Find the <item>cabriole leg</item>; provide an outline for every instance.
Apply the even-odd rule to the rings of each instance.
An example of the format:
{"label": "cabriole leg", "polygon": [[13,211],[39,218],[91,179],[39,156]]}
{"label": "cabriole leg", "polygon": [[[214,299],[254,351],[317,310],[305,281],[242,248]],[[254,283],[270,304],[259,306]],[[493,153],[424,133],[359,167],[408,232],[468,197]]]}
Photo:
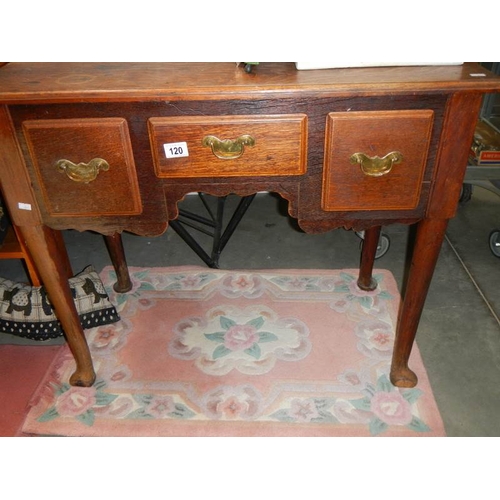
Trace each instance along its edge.
{"label": "cabriole leg", "polygon": [[70,385],[88,387],[95,382],[95,374],[90,353],[72,296],[68,281],[72,273],[66,250],[60,233],[44,226],[23,226],[19,229],[34,260],[50,300],[66,334],[66,339],[76,361],[76,370],[70,378]]}
{"label": "cabriole leg", "polygon": [[407,366],[420,318],[444,237],[448,220],[424,219],[418,223],[416,237],[406,291],[403,300],[398,323],[391,367],[391,382],[397,387],[414,387],[417,383],[417,375]]}

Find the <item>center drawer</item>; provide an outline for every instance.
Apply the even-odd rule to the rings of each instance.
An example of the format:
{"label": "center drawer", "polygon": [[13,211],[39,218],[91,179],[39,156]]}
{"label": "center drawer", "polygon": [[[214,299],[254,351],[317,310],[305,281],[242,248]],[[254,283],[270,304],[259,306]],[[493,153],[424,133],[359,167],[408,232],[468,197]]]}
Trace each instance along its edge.
{"label": "center drawer", "polygon": [[156,174],[160,178],[222,177],[261,176],[292,176],[304,174],[306,170],[307,146],[307,116],[303,114],[285,115],[203,116],[149,118],[148,124]]}

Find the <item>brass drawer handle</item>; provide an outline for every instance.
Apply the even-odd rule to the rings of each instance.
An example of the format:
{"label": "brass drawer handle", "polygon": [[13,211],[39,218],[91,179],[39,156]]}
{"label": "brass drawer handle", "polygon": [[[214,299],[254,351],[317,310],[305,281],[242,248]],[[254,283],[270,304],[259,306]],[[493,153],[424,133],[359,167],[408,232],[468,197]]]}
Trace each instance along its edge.
{"label": "brass drawer handle", "polygon": [[373,157],[370,157],[360,152],[353,154],[350,158],[350,162],[353,164],[359,164],[364,174],[369,176],[378,177],[388,174],[391,170],[393,165],[396,164],[401,163],[403,159],[403,155],[399,151],[394,151],[381,158],[377,156]]}
{"label": "brass drawer handle", "polygon": [[255,140],[251,135],[243,135],[234,140],[229,139],[221,140],[214,136],[210,136],[203,137],[202,144],[205,147],[211,147],[213,154],[221,159],[235,159],[241,157],[244,152],[244,146],[254,146]]}
{"label": "brass drawer handle", "polygon": [[96,179],[97,176],[101,170],[106,171],[110,168],[108,163],[106,160],[99,158],[94,158],[89,162],[76,164],[66,159],[62,159],[56,162],[55,166],[61,173],[65,173],[72,181],[79,182],[88,183]]}

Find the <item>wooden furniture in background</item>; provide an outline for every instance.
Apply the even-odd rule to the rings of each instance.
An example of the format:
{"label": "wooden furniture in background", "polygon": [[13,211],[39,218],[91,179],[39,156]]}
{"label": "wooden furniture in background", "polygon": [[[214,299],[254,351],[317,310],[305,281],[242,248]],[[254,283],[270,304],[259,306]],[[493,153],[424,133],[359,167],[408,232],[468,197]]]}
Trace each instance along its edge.
{"label": "wooden furniture in background", "polygon": [[23,244],[21,235],[16,227],[11,225],[8,229],[6,236],[3,243],[0,247],[0,259],[21,259],[24,264],[30,281],[32,286],[41,286],[41,281],[35,266],[34,262],[29,253],[27,247]]}
{"label": "wooden furniture in background", "polygon": [[20,259],[23,263],[32,286],[41,286],[41,280],[37,271],[33,260],[31,257],[28,249],[24,243],[21,235],[17,227],[13,224],[9,224],[7,230],[4,240],[0,246],[0,259],[4,260],[15,259]]}
{"label": "wooden furniture in background", "polygon": [[373,290],[372,268],[381,226],[396,223],[417,224],[416,239],[398,321],[390,378],[399,387],[413,387],[418,381],[408,363],[419,320],[449,219],[455,215],[477,118],[484,93],[500,90],[500,79],[475,63],[456,66],[392,67],[299,71],[291,63],[262,63],[250,74],[232,63],[10,63],[0,69],[0,182],[4,185],[11,217],[22,233],[67,336],[77,367],[69,383],[81,386],[91,386],[96,378],[91,357],[68,287],[71,270],[60,229],[93,230],[105,235],[116,267],[120,272],[118,288],[128,289],[128,275],[120,238],[122,230],[150,237],[161,234],[178,215],[177,203],[189,192],[202,192],[217,196],[233,193],[246,197],[260,191],[275,191],[289,202],[289,213],[307,233],[320,233],[340,227],[365,232],[358,285],[365,290]]}

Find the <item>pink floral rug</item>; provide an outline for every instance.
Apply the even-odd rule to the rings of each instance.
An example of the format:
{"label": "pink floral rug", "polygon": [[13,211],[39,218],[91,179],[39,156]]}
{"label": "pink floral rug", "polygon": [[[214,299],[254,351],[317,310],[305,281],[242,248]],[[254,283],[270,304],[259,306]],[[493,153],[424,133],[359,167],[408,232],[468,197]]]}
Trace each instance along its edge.
{"label": "pink floral rug", "polygon": [[300,270],[224,271],[196,267],[156,268],[130,268],[134,288],[127,294],[117,294],[111,289],[116,277],[112,268],[104,268],[101,278],[121,317],[119,323],[86,330],[97,373],[97,381],[92,388],[69,387],[68,380],[74,369],[74,361],[68,348],[64,346],[32,399],[22,431],[28,435],[97,436],[444,436],[444,428],[417,346],[412,352],[411,365],[419,377],[418,387],[411,389],[397,389],[388,380],[399,297],[395,281],[388,271],[375,271],[379,287],[373,292],[362,292],[356,285],[357,271]]}

